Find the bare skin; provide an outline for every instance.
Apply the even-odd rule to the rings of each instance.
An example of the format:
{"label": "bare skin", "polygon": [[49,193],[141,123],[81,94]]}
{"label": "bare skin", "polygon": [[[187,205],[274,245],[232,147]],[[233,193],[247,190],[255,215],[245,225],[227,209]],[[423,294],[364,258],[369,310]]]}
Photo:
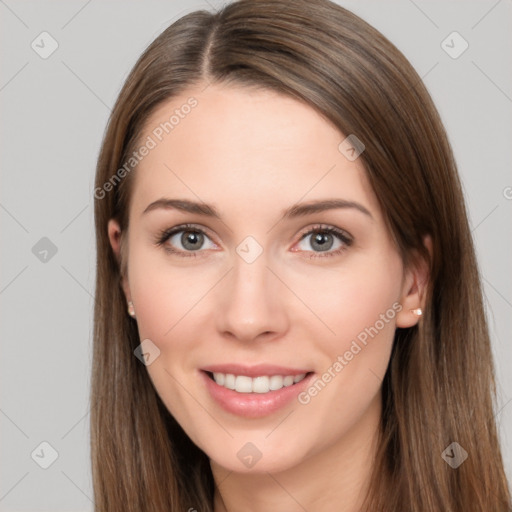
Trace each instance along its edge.
{"label": "bare skin", "polygon": [[[142,159],[136,170],[127,234],[121,232],[115,219],[107,226],[113,250],[118,254],[121,236],[127,236],[128,273],[122,281],[127,300],[133,302],[141,341],[150,338],[161,354],[147,369],[158,394],[192,440],[209,456],[216,485],[214,512],[261,512],[271,510],[357,512],[360,508],[375,454],[381,407],[381,383],[389,362],[395,328],[413,326],[419,319],[410,310],[421,307],[427,270],[424,264],[406,269],[387,229],[377,199],[367,180],[361,158],[351,162],[337,148],[345,136],[309,106],[272,92],[216,84],[194,88],[160,106],[148,121],[143,139],[193,95],[198,105]],[[199,370],[206,365],[226,363],[250,365],[265,363],[311,370],[319,380],[330,369],[331,378],[319,393],[304,394],[276,412],[259,418],[247,418],[224,410],[209,394]],[[160,198],[180,198],[214,205],[222,219],[167,208],[145,209]],[[343,199],[351,205],[283,220],[283,211],[296,204],[328,199]],[[193,225],[185,231],[203,230],[205,237],[191,241],[181,231],[158,245],[159,233],[185,223]],[[250,264],[240,256],[236,248],[250,235],[263,252]],[[246,467],[236,454],[248,442],[257,447],[261,457],[252,467]],[[352,357],[345,355],[371,326],[377,331]],[[340,229],[344,238],[321,230],[327,226]],[[345,361],[340,371],[332,370],[340,355]],[[319,232],[324,234],[323,245],[315,242]]]}

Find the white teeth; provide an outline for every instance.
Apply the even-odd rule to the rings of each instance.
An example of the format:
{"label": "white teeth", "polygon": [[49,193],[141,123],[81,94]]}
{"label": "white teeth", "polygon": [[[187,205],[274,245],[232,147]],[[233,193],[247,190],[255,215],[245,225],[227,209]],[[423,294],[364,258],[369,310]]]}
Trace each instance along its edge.
{"label": "white teeth", "polygon": [[266,393],[290,386],[301,381],[305,378],[306,374],[282,376],[278,375],[268,376],[260,376],[253,378],[243,375],[225,374],[218,372],[213,372],[213,378],[217,384],[240,393]]}
{"label": "white teeth", "polygon": [[219,373],[213,373],[214,379],[218,384],[223,386],[225,383],[225,374]]}
{"label": "white teeth", "polygon": [[270,378],[267,376],[260,376],[262,377],[257,377],[253,379],[251,379],[252,383],[252,389],[251,387],[252,392],[259,393],[265,393],[269,391],[269,384]]}
{"label": "white teeth", "polygon": [[235,390],[240,393],[247,393],[252,392],[252,380],[250,377],[244,376],[237,376],[235,382]]}
{"label": "white teeth", "polygon": [[228,389],[234,390],[235,388],[235,376],[232,374],[225,374],[224,377],[224,382],[223,386],[227,388]]}
{"label": "white teeth", "polygon": [[278,390],[282,388],[283,386],[283,377],[281,376],[275,375],[270,377],[269,382],[269,389],[272,390]]}
{"label": "white teeth", "polygon": [[292,376],[286,376],[283,380],[283,385],[287,387],[292,385],[294,382],[294,377]]}

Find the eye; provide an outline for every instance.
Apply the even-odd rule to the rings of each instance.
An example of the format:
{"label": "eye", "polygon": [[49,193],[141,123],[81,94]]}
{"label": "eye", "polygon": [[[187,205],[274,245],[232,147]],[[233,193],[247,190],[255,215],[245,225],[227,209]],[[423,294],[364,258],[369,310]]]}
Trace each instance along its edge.
{"label": "eye", "polygon": [[[197,257],[202,249],[211,249],[217,247],[210,239],[204,230],[193,225],[188,224],[174,227],[170,229],[160,232],[157,237],[156,244],[163,247],[168,252],[183,257]],[[310,238],[309,244],[314,250],[310,251],[301,247],[300,251],[317,253],[309,255],[309,258],[323,257],[339,255],[349,247],[353,242],[352,237],[344,231],[338,228],[331,226],[317,225],[302,234],[299,244]],[[210,241],[210,247],[204,247],[205,241]],[[335,250],[331,250],[335,245]],[[294,253],[298,250],[293,249]]]}
{"label": "eye", "polygon": [[205,241],[210,240],[211,246],[205,248],[210,249],[216,247],[203,230],[192,225],[181,225],[161,232],[158,236],[156,244],[164,247],[166,251],[185,257],[196,257],[198,252],[202,249],[205,249],[204,245]]}
{"label": "eye", "polygon": [[[349,234],[342,230],[331,226],[318,225],[313,227],[303,234],[299,242],[300,243],[309,238],[308,245],[314,249],[314,254],[310,255],[309,258],[324,257],[339,255],[349,247],[353,243],[353,239]],[[329,250],[335,246],[335,250],[331,251]],[[306,249],[300,249],[310,252]]]}

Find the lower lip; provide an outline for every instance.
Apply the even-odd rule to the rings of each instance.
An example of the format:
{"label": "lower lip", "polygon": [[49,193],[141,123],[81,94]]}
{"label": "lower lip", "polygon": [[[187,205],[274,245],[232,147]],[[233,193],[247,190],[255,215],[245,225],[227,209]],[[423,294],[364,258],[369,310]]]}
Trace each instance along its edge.
{"label": "lower lip", "polygon": [[241,417],[252,418],[257,418],[269,415],[283,408],[295,399],[298,394],[306,388],[314,375],[314,373],[310,373],[301,381],[290,386],[284,387],[279,390],[273,391],[266,393],[241,393],[231,390],[219,385],[204,371],[200,371],[209,392],[213,399],[226,411]]}

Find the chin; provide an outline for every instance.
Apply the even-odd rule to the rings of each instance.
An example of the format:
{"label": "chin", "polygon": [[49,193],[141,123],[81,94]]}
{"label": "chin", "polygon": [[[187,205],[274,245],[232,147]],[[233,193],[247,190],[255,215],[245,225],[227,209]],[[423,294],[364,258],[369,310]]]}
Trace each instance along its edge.
{"label": "chin", "polygon": [[274,442],[268,440],[264,441],[267,432],[259,437],[260,441],[256,440],[254,436],[246,436],[231,440],[227,443],[218,443],[213,447],[204,450],[212,462],[228,471],[247,474],[256,474],[277,473],[291,469],[301,464],[307,457],[307,451],[303,442],[298,442],[297,438],[292,436],[287,437],[290,444],[286,445],[285,440],[276,438]]}

